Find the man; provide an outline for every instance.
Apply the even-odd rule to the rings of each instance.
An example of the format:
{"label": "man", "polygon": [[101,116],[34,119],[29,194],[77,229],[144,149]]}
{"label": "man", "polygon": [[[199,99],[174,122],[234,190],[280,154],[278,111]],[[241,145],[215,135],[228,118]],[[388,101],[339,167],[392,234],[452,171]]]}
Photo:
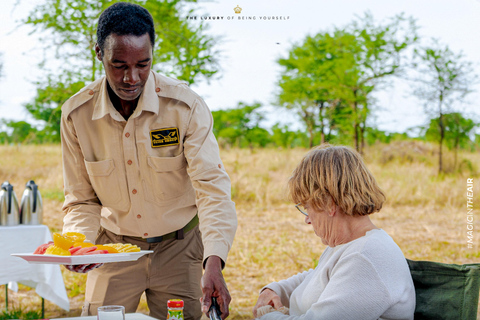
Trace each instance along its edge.
{"label": "man", "polygon": [[185,319],[200,319],[202,312],[208,312],[212,297],[218,297],[223,319],[227,317],[230,297],[221,271],[232,243],[237,224],[234,204],[230,198],[230,181],[219,156],[218,146],[212,131],[212,116],[203,100],[180,81],[168,78],[151,71],[153,49],[155,37],[152,17],[147,10],[137,5],[125,3],[116,3],[104,11],[99,18],[95,51],[105,70],[106,76],[87,86],[67,101],[62,108],[61,130],[65,185],[64,232],[73,231],[84,233],[89,241],[99,243],[115,243],[120,242],[136,244],[143,250],[155,250],[152,254],[144,256],[135,262],[108,263],[102,266],[69,266],[70,270],[80,272],[88,271],[85,303],[82,315],[96,314],[97,306],[118,304],[125,306],[127,312],[135,312],[142,293],[145,291],[151,317],[166,319],[167,300],[173,298],[183,299],[185,303]]}

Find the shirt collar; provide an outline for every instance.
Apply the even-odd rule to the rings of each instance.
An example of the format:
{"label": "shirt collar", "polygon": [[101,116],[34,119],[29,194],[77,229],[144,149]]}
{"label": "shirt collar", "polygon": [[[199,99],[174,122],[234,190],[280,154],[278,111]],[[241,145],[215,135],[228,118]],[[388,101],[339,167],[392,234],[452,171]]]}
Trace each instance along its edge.
{"label": "shirt collar", "polygon": [[[158,97],[155,90],[155,80],[152,71],[148,78],[143,91],[140,96],[136,109],[131,117],[134,118],[139,116],[142,111],[149,111],[158,115],[159,108],[158,103]],[[109,113],[113,119],[120,120],[121,116],[119,116],[110,99],[108,94],[106,77],[104,77],[100,85],[99,95],[96,100],[92,118],[92,120],[97,120],[102,118]]]}

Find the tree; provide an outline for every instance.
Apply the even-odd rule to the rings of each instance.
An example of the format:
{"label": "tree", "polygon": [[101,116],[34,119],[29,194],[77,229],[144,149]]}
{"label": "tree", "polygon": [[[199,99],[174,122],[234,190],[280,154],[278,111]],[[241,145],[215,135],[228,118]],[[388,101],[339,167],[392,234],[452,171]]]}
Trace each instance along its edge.
{"label": "tree", "polygon": [[291,148],[299,146],[307,147],[309,146],[303,141],[308,139],[303,131],[298,132],[290,131],[287,125],[282,126],[277,122],[271,129],[272,132],[271,139],[274,145],[284,148]]}
{"label": "tree", "polygon": [[[278,60],[283,69],[279,83],[280,91],[278,98],[279,105],[296,111],[303,121],[310,136],[310,144],[312,144],[314,133],[320,132],[323,142],[327,129],[345,133],[345,128],[350,127],[354,144],[357,150],[362,151],[364,135],[372,99],[371,93],[386,83],[387,77],[399,74],[402,69],[405,49],[417,40],[415,20],[397,15],[384,24],[376,24],[371,14],[367,13],[363,17],[341,29],[335,28],[333,32],[318,33],[314,36],[308,36],[299,44],[293,46],[287,58]],[[334,117],[342,114],[341,118]]]}
{"label": "tree", "polygon": [[[46,55],[40,66],[45,71],[46,77],[37,82],[37,98],[25,107],[35,118],[46,122],[46,128],[51,128],[52,140],[58,139],[59,118],[58,114],[62,104],[85,83],[93,81],[102,74],[102,66],[95,53],[96,33],[96,26],[100,13],[118,0],[44,0],[44,3],[33,8],[24,23],[34,27],[32,33],[40,34]],[[131,0],[127,2],[140,4],[151,13],[155,23],[156,37],[152,69],[187,82],[190,84],[212,78],[219,70],[218,53],[214,48],[217,39],[206,34],[206,26],[201,22],[194,22],[180,18],[183,13],[187,14],[185,7],[188,2],[196,2],[196,0]],[[54,52],[55,56],[51,57],[48,52]],[[52,58],[56,61],[52,65]]]}
{"label": "tree", "polygon": [[30,140],[34,140],[36,133],[36,129],[32,127],[32,125],[24,121],[7,121],[3,120],[2,123],[6,126],[8,131],[11,131],[10,135],[6,132],[2,132],[2,138],[3,142],[18,143],[22,143]]}
{"label": "tree", "polygon": [[364,134],[368,116],[370,112],[369,106],[371,101],[370,94],[376,90],[388,84],[387,80],[394,75],[400,75],[403,71],[405,66],[404,62],[406,49],[418,40],[416,21],[411,17],[407,18],[403,13],[390,18],[385,24],[377,24],[371,14],[367,12],[364,17],[360,17],[345,29],[354,34],[360,47],[355,56],[356,61],[360,72],[358,78],[354,78],[352,83],[347,84],[353,98],[349,101],[354,114],[354,124],[355,146],[358,151],[362,152],[364,145]]}
{"label": "tree", "polygon": [[248,105],[242,102],[239,102],[237,107],[233,109],[221,110],[213,111],[212,114],[214,121],[213,132],[221,144],[227,144],[231,146],[235,145],[239,147],[247,146],[251,148],[256,146],[265,147],[271,140],[268,131],[260,127],[260,123],[264,118],[263,114],[260,113],[258,109],[262,107],[260,103],[255,103],[252,105]]}
{"label": "tree", "polygon": [[438,40],[433,40],[432,46],[426,47],[422,47],[414,51],[415,55],[414,66],[417,73],[413,81],[413,94],[423,101],[425,110],[431,119],[438,118],[437,122],[439,135],[438,137],[439,147],[439,174],[443,172],[442,153],[442,148],[445,136],[445,128],[444,117],[445,113],[452,110],[455,103],[460,103],[468,94],[472,92],[472,85],[476,82],[477,77],[473,72],[472,63],[465,60],[462,52],[455,54],[449,47],[439,44]]}
{"label": "tree", "polygon": [[[470,136],[473,129],[479,125],[472,120],[473,119],[464,118],[462,114],[457,112],[445,113],[442,117],[442,126],[444,130],[444,138],[446,146],[450,150],[454,149],[454,166],[456,169],[458,156],[458,151],[460,148],[464,149],[473,147],[474,143]],[[439,141],[441,134],[440,118],[438,117],[430,120],[429,126],[425,131],[425,136],[428,140],[435,141]]]}
{"label": "tree", "polygon": [[341,84],[345,78],[350,77],[355,73],[355,62],[353,52],[356,48],[354,36],[337,29],[333,34],[327,33],[320,33],[314,36],[307,36],[301,44],[294,45],[286,59],[279,59],[278,63],[284,68],[279,82],[280,92],[278,96],[279,106],[295,110],[302,120],[309,135],[309,146],[313,146],[314,136],[319,132],[321,136],[321,143],[325,142],[325,136],[327,128],[331,128],[333,121],[332,116],[332,109],[341,105],[346,92]]}

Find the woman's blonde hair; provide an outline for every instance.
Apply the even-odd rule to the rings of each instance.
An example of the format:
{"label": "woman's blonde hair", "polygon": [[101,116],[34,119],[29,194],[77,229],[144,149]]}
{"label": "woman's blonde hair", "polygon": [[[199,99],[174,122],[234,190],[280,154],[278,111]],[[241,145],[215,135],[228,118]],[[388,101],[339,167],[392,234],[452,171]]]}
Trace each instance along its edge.
{"label": "woman's blonde hair", "polygon": [[360,155],[354,150],[345,146],[334,146],[325,144],[311,150],[303,159],[294,171],[288,183],[290,199],[295,203],[300,203],[304,205],[308,202],[318,210],[327,209],[332,205],[332,201],[348,215],[367,215],[380,210],[386,198],[384,193],[378,185],[375,179],[364,163]]}

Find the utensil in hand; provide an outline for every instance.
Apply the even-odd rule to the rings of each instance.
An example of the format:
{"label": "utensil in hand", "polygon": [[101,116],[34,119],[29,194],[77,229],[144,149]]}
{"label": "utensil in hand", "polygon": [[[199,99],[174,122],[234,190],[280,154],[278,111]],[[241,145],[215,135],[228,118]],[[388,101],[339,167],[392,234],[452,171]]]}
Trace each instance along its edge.
{"label": "utensil in hand", "polygon": [[209,314],[210,320],[221,320],[221,319],[220,315],[222,314],[220,310],[220,306],[218,304],[216,297],[212,297],[212,303],[209,310]]}

